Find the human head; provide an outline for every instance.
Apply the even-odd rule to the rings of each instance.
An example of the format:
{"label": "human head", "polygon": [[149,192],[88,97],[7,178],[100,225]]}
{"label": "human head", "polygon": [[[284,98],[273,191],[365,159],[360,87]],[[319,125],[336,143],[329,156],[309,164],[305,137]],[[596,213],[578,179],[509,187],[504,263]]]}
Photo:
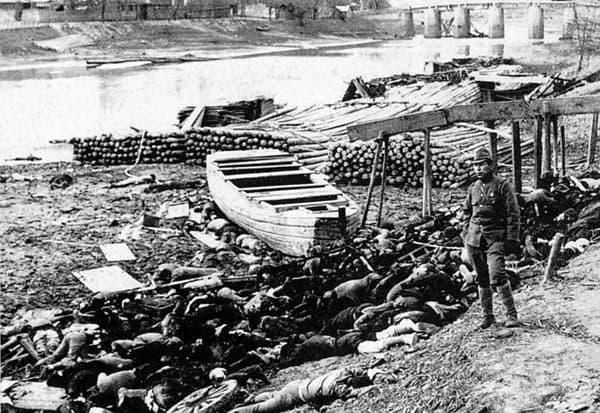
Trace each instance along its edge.
{"label": "human head", "polygon": [[484,179],[490,177],[493,173],[493,161],[491,155],[485,148],[481,148],[476,150],[474,154],[472,163],[474,172],[477,178]]}

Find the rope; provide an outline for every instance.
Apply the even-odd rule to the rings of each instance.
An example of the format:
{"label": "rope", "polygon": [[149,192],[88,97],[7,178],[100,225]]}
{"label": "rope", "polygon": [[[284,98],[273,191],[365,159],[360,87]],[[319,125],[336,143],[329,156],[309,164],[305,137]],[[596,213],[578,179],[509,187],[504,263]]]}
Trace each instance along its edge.
{"label": "rope", "polygon": [[139,150],[137,155],[136,160],[133,165],[132,165],[125,170],[125,174],[130,177],[133,178],[140,178],[140,176],[134,175],[130,173],[131,168],[132,169],[139,164],[140,161],[145,139],[147,135],[147,131],[144,131],[144,132],[141,137]]}

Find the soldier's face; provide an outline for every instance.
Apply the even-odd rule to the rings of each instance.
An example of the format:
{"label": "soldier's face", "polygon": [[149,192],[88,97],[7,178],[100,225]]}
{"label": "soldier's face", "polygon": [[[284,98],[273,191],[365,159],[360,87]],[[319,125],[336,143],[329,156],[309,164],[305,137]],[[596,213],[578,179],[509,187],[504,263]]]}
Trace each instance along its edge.
{"label": "soldier's face", "polygon": [[483,162],[474,163],[473,165],[473,169],[476,176],[480,179],[490,176],[492,173],[492,168],[491,164],[487,161],[483,161]]}

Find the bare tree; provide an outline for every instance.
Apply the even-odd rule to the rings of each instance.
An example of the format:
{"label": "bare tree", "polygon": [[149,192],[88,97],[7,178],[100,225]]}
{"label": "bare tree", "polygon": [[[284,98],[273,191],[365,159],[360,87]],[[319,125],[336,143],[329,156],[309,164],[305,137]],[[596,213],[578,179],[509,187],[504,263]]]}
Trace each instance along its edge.
{"label": "bare tree", "polygon": [[600,19],[597,15],[597,7],[588,7],[584,6],[576,7],[574,4],[575,27],[577,47],[577,51],[579,55],[578,70],[582,69],[584,65],[584,61],[589,59],[590,56],[598,51],[600,47]]}

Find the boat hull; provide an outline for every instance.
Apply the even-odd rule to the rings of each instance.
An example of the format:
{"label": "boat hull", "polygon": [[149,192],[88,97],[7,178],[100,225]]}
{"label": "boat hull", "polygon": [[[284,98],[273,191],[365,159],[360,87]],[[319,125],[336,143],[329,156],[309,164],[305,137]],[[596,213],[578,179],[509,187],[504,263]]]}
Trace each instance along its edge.
{"label": "boat hull", "polygon": [[[338,208],[344,207],[346,216],[345,234],[352,235],[359,227],[359,210],[355,202],[345,196],[321,195],[333,193],[337,191],[320,176],[309,171],[301,177],[306,181],[300,184],[285,185],[286,181],[291,175],[275,175],[270,177],[275,182],[273,186],[259,184],[253,185],[252,179],[246,174],[240,179],[230,179],[222,172],[219,160],[236,157],[228,152],[218,152],[207,157],[207,181],[215,203],[230,220],[274,249],[291,256],[308,256],[315,245],[327,248],[340,241],[343,237]],[[252,164],[255,153],[276,154],[280,151],[235,151],[240,158]],[[286,189],[291,186],[303,187],[296,189]],[[264,178],[261,174],[256,174],[258,179]],[[247,186],[242,188],[241,181]]]}

